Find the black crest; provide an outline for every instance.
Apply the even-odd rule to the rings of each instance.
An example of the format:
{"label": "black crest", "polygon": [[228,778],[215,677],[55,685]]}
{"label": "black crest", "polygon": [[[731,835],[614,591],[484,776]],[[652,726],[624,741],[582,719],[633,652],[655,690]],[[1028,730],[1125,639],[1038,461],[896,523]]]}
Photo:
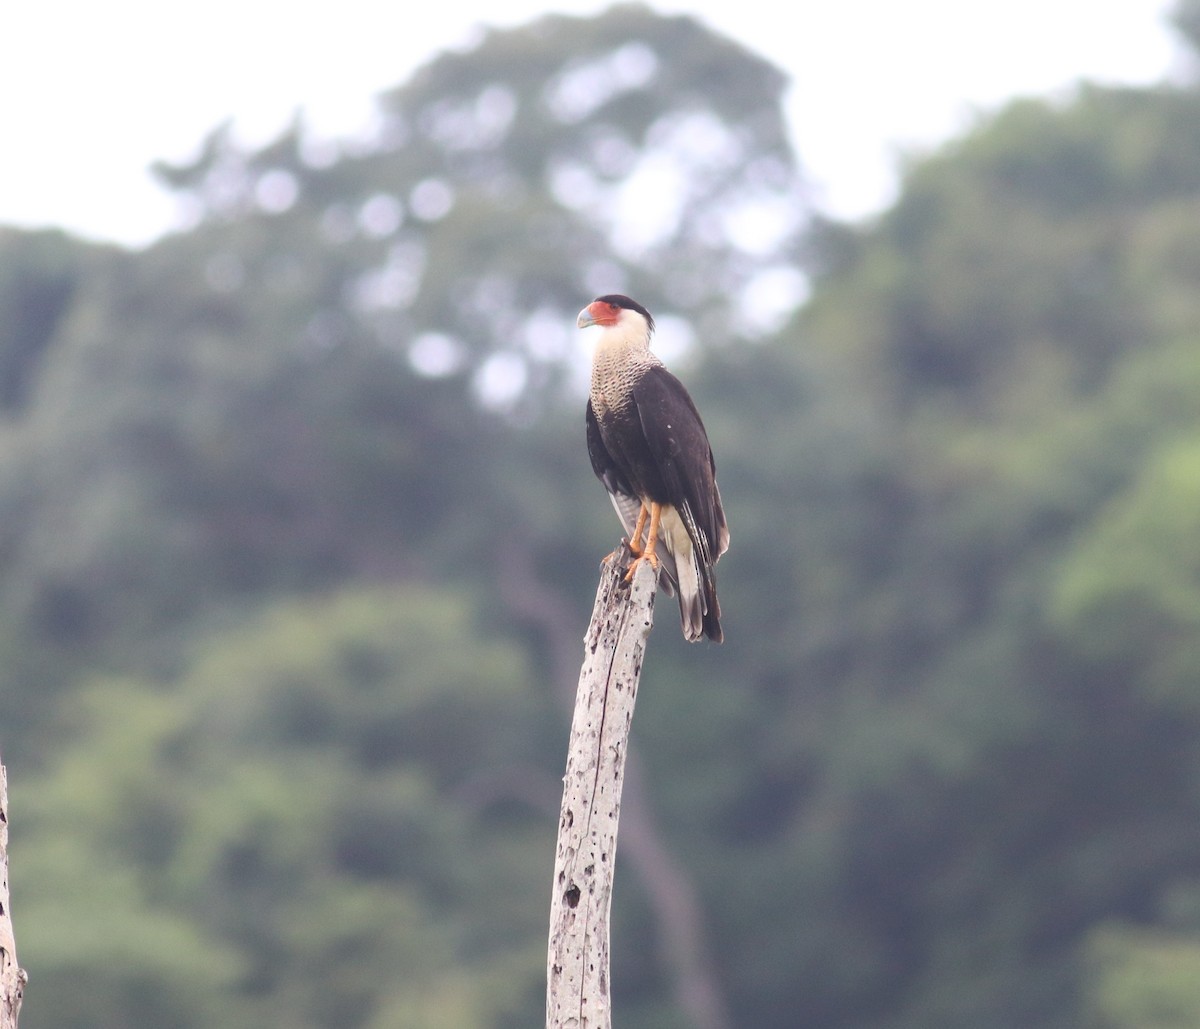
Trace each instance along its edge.
{"label": "black crest", "polygon": [[635,311],[642,315],[646,319],[650,331],[654,332],[654,319],[646,308],[629,297],[621,294],[608,294],[596,298],[595,302],[607,303],[618,307]]}

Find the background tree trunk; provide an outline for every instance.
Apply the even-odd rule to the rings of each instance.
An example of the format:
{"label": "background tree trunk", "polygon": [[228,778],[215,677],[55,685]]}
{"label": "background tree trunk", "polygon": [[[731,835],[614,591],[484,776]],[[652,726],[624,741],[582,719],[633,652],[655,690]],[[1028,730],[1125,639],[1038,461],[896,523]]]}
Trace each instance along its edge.
{"label": "background tree trunk", "polygon": [[608,1029],[611,1025],[609,969],[609,924],[617,833],[627,745],[647,637],[652,626],[656,576],[652,569],[642,564],[628,588],[622,581],[625,562],[614,557],[605,563],[587,636],[572,725],[560,815],[552,894],[547,975],[547,1029]]}
{"label": "background tree trunk", "polygon": [[0,1029],[16,1029],[27,977],[25,971],[18,964],[10,910],[8,872],[8,806],[6,769],[0,763]]}

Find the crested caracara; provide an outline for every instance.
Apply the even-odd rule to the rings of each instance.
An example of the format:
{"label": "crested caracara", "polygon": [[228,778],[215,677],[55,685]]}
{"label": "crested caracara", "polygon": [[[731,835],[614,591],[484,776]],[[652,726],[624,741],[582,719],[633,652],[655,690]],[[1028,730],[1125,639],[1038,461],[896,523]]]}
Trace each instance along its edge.
{"label": "crested caracara", "polygon": [[729,545],[729,533],[715,477],[715,464],[701,417],[684,386],[649,349],[655,322],[647,309],[624,295],[601,295],[578,314],[578,327],[599,326],[586,413],[587,444],[593,470],[606,488],[628,537],[635,559],[627,579],[641,561],[647,561],[659,572],[659,582],[668,593],[678,591],[683,634],[691,642],[705,636],[718,643],[723,639],[713,568]]}

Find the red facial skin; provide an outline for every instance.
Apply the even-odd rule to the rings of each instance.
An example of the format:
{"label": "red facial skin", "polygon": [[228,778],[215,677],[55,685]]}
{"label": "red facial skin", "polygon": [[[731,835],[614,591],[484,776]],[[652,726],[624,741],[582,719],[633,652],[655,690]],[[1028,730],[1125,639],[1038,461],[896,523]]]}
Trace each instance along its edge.
{"label": "red facial skin", "polygon": [[594,324],[605,326],[615,325],[620,315],[621,308],[616,305],[599,301],[595,301],[588,306],[587,310]]}

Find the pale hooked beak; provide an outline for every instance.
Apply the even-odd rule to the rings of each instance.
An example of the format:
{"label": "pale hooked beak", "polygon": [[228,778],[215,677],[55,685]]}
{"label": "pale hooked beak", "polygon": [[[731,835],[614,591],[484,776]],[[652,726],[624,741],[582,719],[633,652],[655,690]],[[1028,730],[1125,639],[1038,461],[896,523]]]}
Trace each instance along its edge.
{"label": "pale hooked beak", "polygon": [[591,305],[581,310],[577,318],[577,328],[586,328],[597,324],[591,312]]}

